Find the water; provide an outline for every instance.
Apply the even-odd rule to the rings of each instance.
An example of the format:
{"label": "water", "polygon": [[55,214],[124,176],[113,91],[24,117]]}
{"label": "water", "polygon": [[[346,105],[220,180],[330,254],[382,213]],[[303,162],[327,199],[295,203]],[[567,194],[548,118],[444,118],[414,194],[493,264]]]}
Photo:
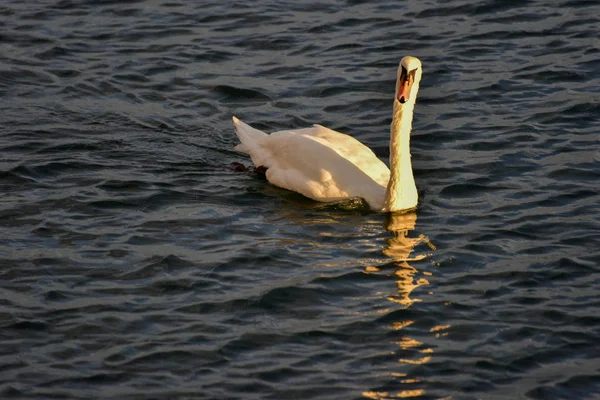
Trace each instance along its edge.
{"label": "water", "polygon": [[[61,1],[4,1],[0,7],[0,397],[22,399],[397,399],[600,399],[600,217],[600,40],[598,34],[600,7],[596,1],[419,1],[222,2],[65,0]],[[231,148],[237,143],[231,123],[232,114],[267,131],[320,124],[354,135],[386,160],[396,68],[402,55],[419,56],[424,68],[411,141],[415,178],[422,196],[418,212],[391,218],[349,205],[321,205],[270,185],[259,177],[229,169],[231,162],[250,162]]]}

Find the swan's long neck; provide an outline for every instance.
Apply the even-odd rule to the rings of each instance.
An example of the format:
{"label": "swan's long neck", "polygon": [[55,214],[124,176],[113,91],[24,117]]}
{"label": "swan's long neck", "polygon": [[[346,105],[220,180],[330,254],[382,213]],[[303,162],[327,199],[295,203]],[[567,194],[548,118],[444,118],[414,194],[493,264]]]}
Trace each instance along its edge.
{"label": "swan's long neck", "polygon": [[416,207],[418,199],[418,195],[412,170],[410,147],[410,136],[412,125],[413,114],[415,103],[414,97],[402,105],[398,100],[394,100],[393,114],[393,118],[391,126],[390,151],[390,177],[386,192],[383,211],[390,212],[410,209]]}

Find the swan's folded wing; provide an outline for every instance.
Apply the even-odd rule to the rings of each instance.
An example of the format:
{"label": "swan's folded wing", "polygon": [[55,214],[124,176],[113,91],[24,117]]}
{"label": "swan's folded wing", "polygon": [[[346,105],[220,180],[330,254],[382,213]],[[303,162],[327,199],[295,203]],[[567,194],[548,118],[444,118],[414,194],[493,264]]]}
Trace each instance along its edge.
{"label": "swan's folded wing", "polygon": [[[275,185],[298,192],[308,197],[321,201],[332,201],[352,197],[362,197],[370,203],[379,202],[385,191],[385,186],[353,162],[354,155],[349,159],[344,156],[352,152],[342,146],[335,147],[331,141],[317,135],[307,135],[305,129],[295,131],[282,131],[273,133],[261,140],[259,148],[255,149],[252,158],[268,168],[267,173],[267,179]],[[384,164],[373,155],[372,157],[387,170]],[[377,166],[374,160],[369,161]],[[383,172],[378,171],[378,177]]]}
{"label": "swan's folded wing", "polygon": [[316,124],[312,128],[302,129],[308,135],[326,140],[333,149],[343,157],[351,162],[381,185],[386,186],[389,180],[390,173],[388,167],[375,155],[371,149],[353,137]]}

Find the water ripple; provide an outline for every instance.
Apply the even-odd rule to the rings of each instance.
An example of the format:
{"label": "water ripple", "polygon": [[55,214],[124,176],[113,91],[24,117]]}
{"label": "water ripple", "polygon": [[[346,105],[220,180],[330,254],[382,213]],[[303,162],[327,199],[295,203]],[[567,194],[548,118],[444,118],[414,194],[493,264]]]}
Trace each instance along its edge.
{"label": "water ripple", "polygon": [[[285,4],[273,1],[202,4],[143,0],[123,1],[9,2],[0,6],[2,55],[0,62],[0,322],[0,398],[103,398],[358,399],[591,398],[600,395],[597,346],[600,227],[600,141],[597,134],[600,83],[598,26],[600,10],[595,1],[463,1],[391,3],[354,0]],[[398,60],[409,52],[422,59],[424,71],[411,139],[413,167],[421,199],[417,213],[391,218],[372,213],[360,202],[322,205],[269,185],[263,178],[229,168],[231,162],[250,163],[236,151],[231,114],[269,132],[319,123],[355,136],[387,160],[391,99]]]}

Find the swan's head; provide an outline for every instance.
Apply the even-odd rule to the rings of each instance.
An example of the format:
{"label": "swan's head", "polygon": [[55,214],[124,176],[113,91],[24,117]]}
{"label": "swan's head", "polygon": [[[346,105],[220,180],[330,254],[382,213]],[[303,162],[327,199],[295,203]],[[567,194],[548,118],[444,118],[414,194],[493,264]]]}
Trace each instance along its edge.
{"label": "swan's head", "polygon": [[395,97],[396,100],[403,104],[409,101],[414,101],[417,94],[422,73],[422,68],[420,60],[418,58],[410,56],[405,56],[401,61],[398,69],[397,78]]}

